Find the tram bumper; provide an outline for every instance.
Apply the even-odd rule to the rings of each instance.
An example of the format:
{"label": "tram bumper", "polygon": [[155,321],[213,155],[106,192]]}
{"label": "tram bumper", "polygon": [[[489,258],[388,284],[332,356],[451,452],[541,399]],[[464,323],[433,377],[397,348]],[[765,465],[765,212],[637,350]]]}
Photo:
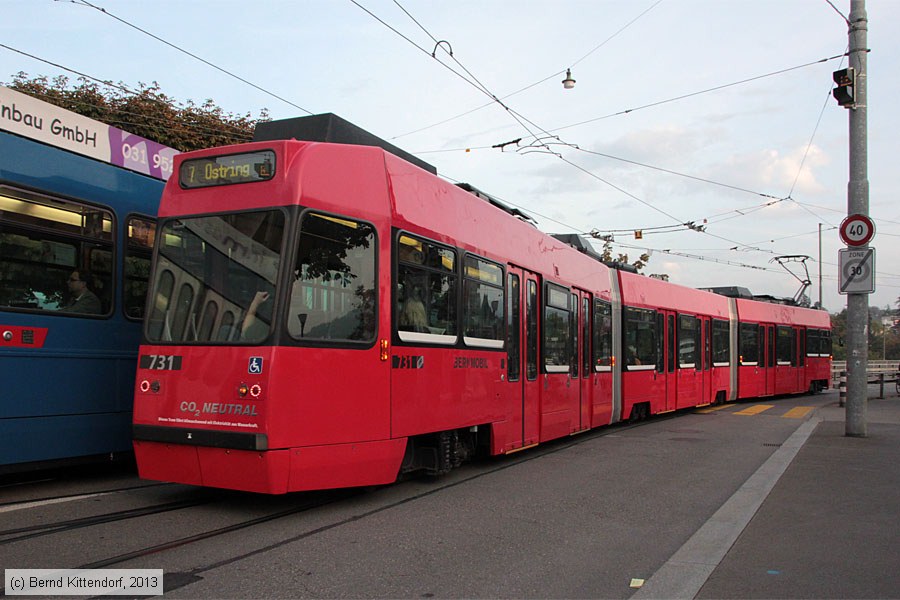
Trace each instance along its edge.
{"label": "tram bumper", "polygon": [[389,484],[396,480],[406,448],[406,438],[261,451],[241,450],[135,440],[134,445],[140,478],[147,479],[268,494],[281,494],[290,492]]}
{"label": "tram bumper", "polygon": [[289,450],[252,451],[193,446],[135,440],[134,445],[139,477],[146,479],[269,494],[282,494],[287,492]]}

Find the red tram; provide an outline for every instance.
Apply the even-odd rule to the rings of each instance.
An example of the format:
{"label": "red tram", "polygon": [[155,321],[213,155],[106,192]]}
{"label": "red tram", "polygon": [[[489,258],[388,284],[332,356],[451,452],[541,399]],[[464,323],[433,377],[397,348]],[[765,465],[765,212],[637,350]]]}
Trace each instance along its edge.
{"label": "red tram", "polygon": [[135,391],[133,437],[141,478],[267,493],[384,484],[407,472],[444,473],[476,453],[504,454],[622,420],[742,398],[817,391],[829,386],[830,322],[827,312],[695,290],[613,268],[537,229],[510,209],[471,188],[460,188],[379,147],[289,140],[273,140],[181,154],[164,192]]}

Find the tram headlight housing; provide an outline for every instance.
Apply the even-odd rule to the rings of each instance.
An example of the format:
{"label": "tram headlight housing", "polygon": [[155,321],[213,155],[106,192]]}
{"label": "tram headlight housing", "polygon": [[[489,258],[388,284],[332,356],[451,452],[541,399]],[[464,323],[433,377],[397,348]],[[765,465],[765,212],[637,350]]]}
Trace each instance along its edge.
{"label": "tram headlight housing", "polygon": [[150,380],[145,379],[140,382],[139,388],[142,393],[146,393],[151,392],[155,394],[159,392],[161,388],[160,382],[157,380],[150,381]]}
{"label": "tram headlight housing", "polygon": [[262,387],[259,383],[249,384],[242,382],[237,386],[237,396],[241,399],[245,398],[249,395],[252,399],[260,399],[262,392]]}

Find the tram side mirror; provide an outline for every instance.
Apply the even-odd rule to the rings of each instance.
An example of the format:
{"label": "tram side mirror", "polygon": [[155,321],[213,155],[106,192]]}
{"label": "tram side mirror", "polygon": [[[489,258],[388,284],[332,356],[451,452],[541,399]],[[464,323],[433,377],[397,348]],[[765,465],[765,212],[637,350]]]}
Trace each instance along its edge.
{"label": "tram side mirror", "polygon": [[301,313],[297,315],[300,322],[300,337],[304,337],[304,330],[308,315],[307,313]]}

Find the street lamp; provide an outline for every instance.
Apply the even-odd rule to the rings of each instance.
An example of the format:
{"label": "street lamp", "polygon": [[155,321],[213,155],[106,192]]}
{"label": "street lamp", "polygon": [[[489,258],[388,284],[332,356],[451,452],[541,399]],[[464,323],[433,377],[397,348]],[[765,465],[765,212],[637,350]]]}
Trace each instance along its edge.
{"label": "street lamp", "polygon": [[570,69],[567,69],[566,74],[566,78],[562,82],[564,89],[572,89],[575,85],[576,81],[572,78]]}

